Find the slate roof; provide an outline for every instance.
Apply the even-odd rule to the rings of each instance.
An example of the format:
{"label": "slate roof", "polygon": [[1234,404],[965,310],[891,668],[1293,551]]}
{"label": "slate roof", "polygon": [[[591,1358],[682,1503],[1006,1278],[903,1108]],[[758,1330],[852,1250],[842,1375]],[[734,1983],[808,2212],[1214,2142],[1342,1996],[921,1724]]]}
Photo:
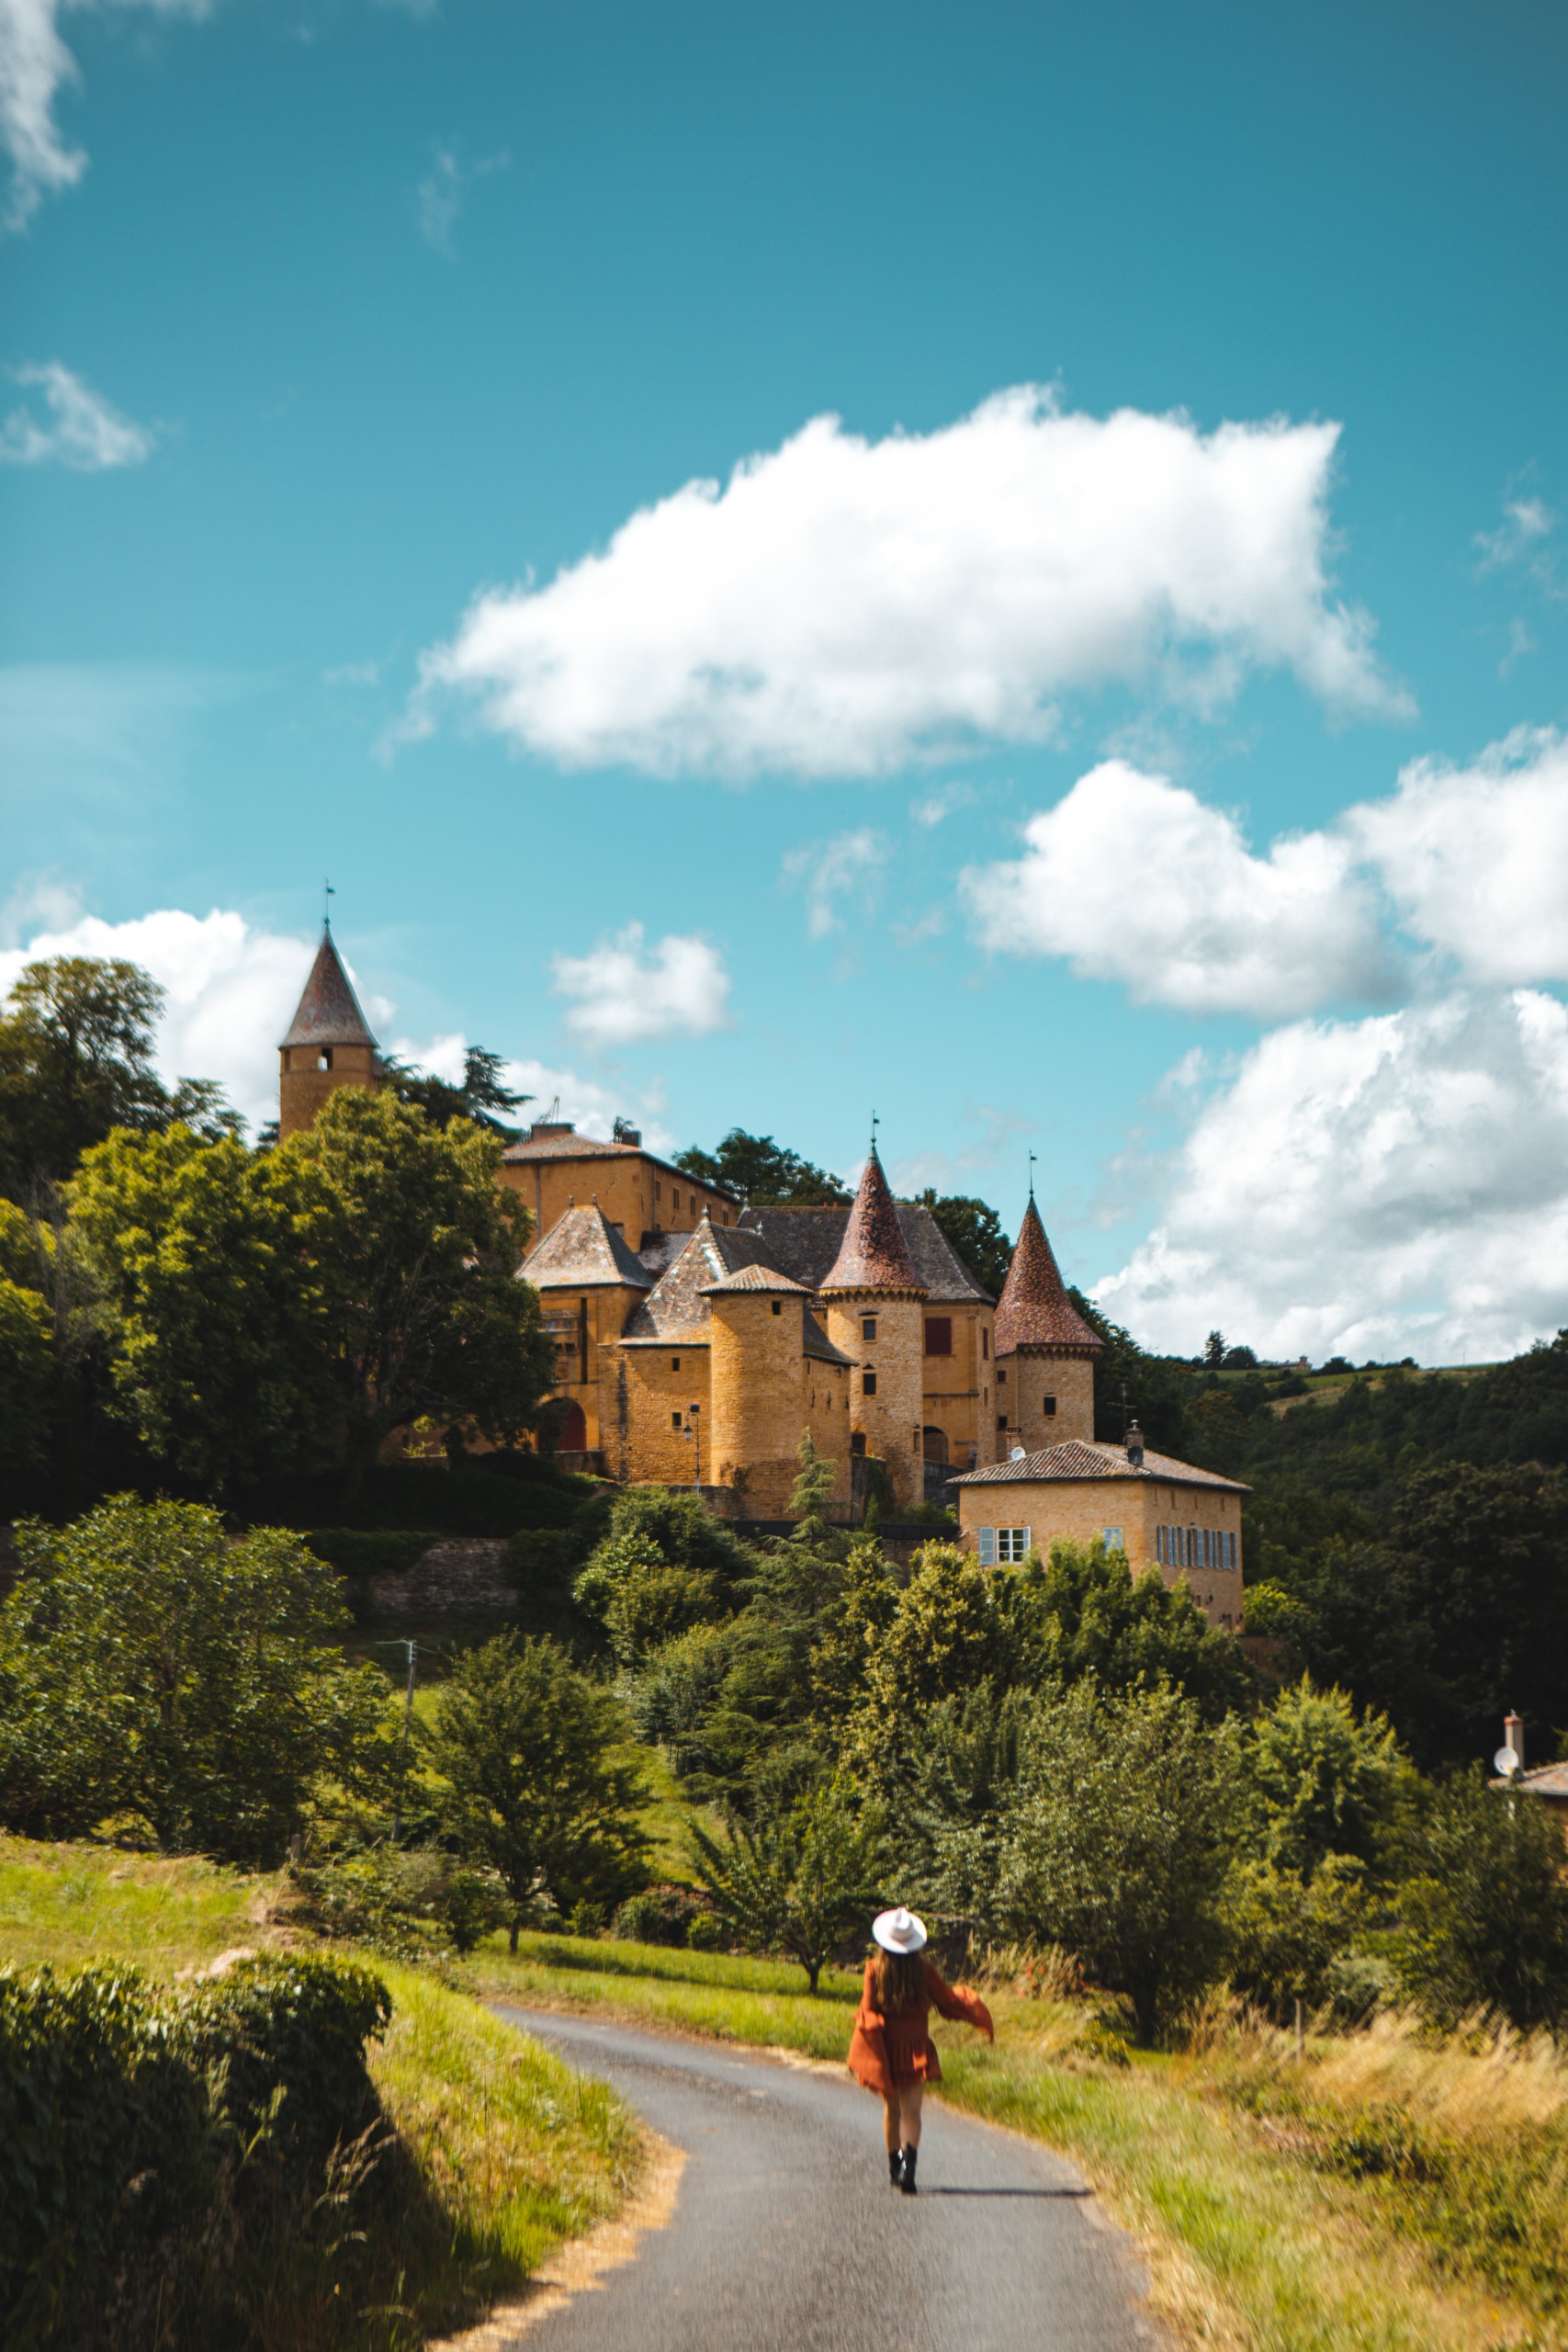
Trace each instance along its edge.
{"label": "slate roof", "polygon": [[1123,1479],[1196,1487],[1238,1493],[1252,1491],[1248,1487],[1210,1471],[1145,1450],[1141,1467],[1130,1464],[1124,1449],[1114,1445],[1071,1441],[1026,1454],[1022,1459],[983,1467],[953,1477],[948,1484],[967,1486],[1085,1480]]}
{"label": "slate roof", "polygon": [[1103,1344],[1069,1300],[1032,1195],[1027,1206],[1003,1291],[996,1311],[993,1338],[996,1356],[1001,1359],[1021,1348],[1043,1347],[1099,1352]]}
{"label": "slate roof", "polygon": [[654,1279],[596,1204],[567,1211],[523,1262],[518,1276],[541,1289],[616,1286],[649,1291]]}
{"label": "slate roof", "polygon": [[[766,1242],[770,1261],[816,1292],[820,1292],[841,1247],[851,1211],[843,1206],[804,1207],[748,1207],[740,1219],[740,1229],[759,1232]],[[955,1251],[927,1208],[917,1203],[894,1203],[906,1248],[930,1304],[992,1304],[991,1295],[981,1286]]]}
{"label": "slate roof", "polygon": [[323,934],[310,973],[286,1037],[281,1042],[281,1048],[312,1046],[355,1045],[376,1049],[377,1042],[366,1023],[354,990],[342,964],[329,929]]}
{"label": "slate roof", "polygon": [[895,1203],[874,1146],[865,1164],[854,1203],[850,1209],[838,1255],[821,1284],[822,1291],[920,1293],[924,1291],[905,1242]]}

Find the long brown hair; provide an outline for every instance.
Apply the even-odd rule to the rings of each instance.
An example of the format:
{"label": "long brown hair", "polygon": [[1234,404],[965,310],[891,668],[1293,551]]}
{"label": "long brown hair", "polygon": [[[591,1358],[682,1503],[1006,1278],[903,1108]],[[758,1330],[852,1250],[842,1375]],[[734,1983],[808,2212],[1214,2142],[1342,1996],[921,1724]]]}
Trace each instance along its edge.
{"label": "long brown hair", "polygon": [[895,1953],[878,1946],[874,1963],[874,1981],[878,2009],[885,2015],[897,2015],[928,2006],[925,1980],[925,1963],[919,1953]]}

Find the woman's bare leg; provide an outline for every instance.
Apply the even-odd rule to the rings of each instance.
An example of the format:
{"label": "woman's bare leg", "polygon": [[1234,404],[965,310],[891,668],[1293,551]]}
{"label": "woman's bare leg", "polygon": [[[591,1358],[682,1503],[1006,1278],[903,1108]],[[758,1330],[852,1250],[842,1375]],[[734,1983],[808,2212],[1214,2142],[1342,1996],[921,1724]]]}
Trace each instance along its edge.
{"label": "woman's bare leg", "polygon": [[918,2149],[920,2140],[921,2112],[923,2083],[918,2080],[901,2087],[898,2095],[897,2109],[902,2133],[902,2145]]}
{"label": "woman's bare leg", "polygon": [[897,2153],[903,2144],[900,2135],[900,2098],[897,2091],[885,2096],[885,2144],[889,2154]]}

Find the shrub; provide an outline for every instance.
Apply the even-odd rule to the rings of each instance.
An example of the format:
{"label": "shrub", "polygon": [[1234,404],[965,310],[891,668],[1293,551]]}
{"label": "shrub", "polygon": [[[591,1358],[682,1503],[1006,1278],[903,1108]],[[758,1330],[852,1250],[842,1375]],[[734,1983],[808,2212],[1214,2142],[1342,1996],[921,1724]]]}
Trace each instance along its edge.
{"label": "shrub", "polygon": [[728,1938],[725,1926],[713,1912],[700,1910],[692,1917],[686,1932],[686,1946],[694,1951],[716,1952],[728,1949]]}
{"label": "shrub", "polygon": [[412,1568],[438,1538],[432,1531],[371,1531],[333,1527],[310,1531],[301,1538],[314,1555],[351,1579],[365,1579],[381,1575],[400,1573]]}
{"label": "shrub", "polygon": [[443,1905],[443,1919],[454,1948],[460,1955],[471,1952],[485,1935],[505,1923],[506,1914],[505,1890],[491,1874],[465,1869],[455,1872],[447,1882]]}
{"label": "shrub", "polygon": [[702,1894],[689,1886],[667,1883],[649,1887],[622,1902],[615,1916],[612,1933],[620,1939],[675,1947],[689,1944],[691,1928],[699,1918],[710,1917]]}
{"label": "shrub", "polygon": [[1568,2019],[1568,1886],[1563,1883],[1563,1833],[1555,1816],[1535,1797],[1493,1791],[1473,1772],[1454,1775],[1442,1786],[1427,1822],[1409,1842],[1408,1872],[1396,1890],[1395,1904],[1402,1925],[1391,1939],[1389,1957],[1404,1991],[1435,2021],[1450,2027],[1477,2007],[1495,2011],[1521,2030],[1541,2026],[1561,2030]]}
{"label": "shrub", "polygon": [[[52,2345],[137,2346],[184,2340],[242,2343],[249,2331],[225,2306],[246,2241],[274,2222],[279,2199],[311,2202],[334,2150],[364,2134],[379,2111],[365,2064],[366,2041],[384,2030],[391,2010],[386,1989],[367,1970],[328,1960],[251,1958],[181,1996],[152,1986],[133,1970],[89,1969],[71,1980],[0,1972],[0,2324],[11,2352]],[[188,2324],[193,2309],[206,2313],[206,2326]],[[183,2312],[189,2332],[170,2324]]]}

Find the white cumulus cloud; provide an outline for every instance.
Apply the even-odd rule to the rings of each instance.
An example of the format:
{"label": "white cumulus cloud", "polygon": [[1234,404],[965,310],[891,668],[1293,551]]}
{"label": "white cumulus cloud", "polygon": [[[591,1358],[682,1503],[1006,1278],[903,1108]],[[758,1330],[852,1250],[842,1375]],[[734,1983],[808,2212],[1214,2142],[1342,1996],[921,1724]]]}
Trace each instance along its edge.
{"label": "white cumulus cloud", "polygon": [[1122,411],[1103,419],[1059,412],[1048,391],[1027,386],[1000,393],[945,429],[868,441],[822,415],[781,447],[739,464],[727,484],[697,480],[626,521],[604,549],[562,570],[548,585],[493,589],[478,596],[452,641],[424,654],[408,731],[427,731],[442,691],[471,696],[488,725],[520,747],[570,766],[622,763],[656,773],[867,775],[976,741],[1037,741],[1051,733],[1060,695],[1114,682],[1213,698],[1232,693],[1248,666],[1285,667],[1337,708],[1390,713],[1409,707],[1373,662],[1368,616],[1335,599],[1327,568],[1328,496],[1337,425],[1269,421],[1201,433],[1187,418]]}
{"label": "white cumulus cloud", "polygon": [[1135,999],[1201,1012],[1240,1010],[1270,1019],[1299,1012],[1328,1000],[1384,992],[1388,977],[1372,895],[1354,874],[1351,843],[1324,831],[1284,837],[1262,857],[1249,850],[1234,819],[1165,778],[1111,759],[1092,769],[1054,807],[1027,820],[1023,856],[964,870],[959,885],[977,935],[994,951],[1066,957],[1081,977],[1122,982]]}
{"label": "white cumulus cloud", "polygon": [[[75,186],[87,167],[86,153],[67,143],[55,119],[55,104],[62,89],[79,80],[79,68],[59,32],[59,20],[67,0],[0,0],[0,138],[11,162],[11,180],[0,218],[0,229],[21,230],[46,197]],[[113,0],[113,6],[147,6],[159,14],[200,17],[207,12],[208,0]],[[78,6],[104,5],[104,0],[75,0]]]}
{"label": "white cumulus cloud", "polygon": [[0,995],[8,992],[25,964],[63,955],[123,959],[141,965],[168,993],[157,1045],[156,1063],[167,1082],[181,1077],[216,1079],[245,1116],[257,1125],[277,1116],[277,1051],[316,952],[313,943],[254,928],[236,911],[215,910],[203,919],[176,909],[166,909],[115,924],[93,915],[32,936],[24,946],[0,951]]}
{"label": "white cumulus cloud", "polygon": [[863,909],[874,905],[879,894],[881,873],[891,853],[886,837],[872,828],[860,828],[789,851],[781,864],[784,886],[803,891],[807,901],[808,936],[822,939],[841,927],[845,902],[857,903]]}
{"label": "white cumulus cloud", "polygon": [[102,471],[141,463],[153,452],[154,434],[118,413],[79,377],[58,361],[16,368],[7,371],[17,384],[39,389],[44,413],[25,402],[14,407],[0,423],[0,462],[28,466],[55,462],[78,471]]}
{"label": "white cumulus cloud", "polygon": [[576,1035],[600,1048],[675,1035],[700,1036],[732,1025],[728,1006],[730,981],[718,950],[699,936],[670,934],[645,952],[643,924],[633,922],[583,956],[554,956],[552,992],[571,1001],[565,1023]]}
{"label": "white cumulus cloud", "polygon": [[1458,959],[1470,978],[1497,983],[1568,978],[1568,740],[1550,730],[1518,730],[1466,768],[1421,760],[1404,769],[1393,797],[1348,811],[1344,831],[1376,870],[1412,933]]}
{"label": "white cumulus cloud", "polygon": [[1271,1356],[1416,1357],[1436,1363],[1504,1357],[1568,1321],[1568,1011],[1553,998],[1522,989],[1506,994],[1469,992],[1355,1022],[1293,1023],[1267,1035],[1201,1107],[1178,1158],[1161,1221],[1122,1270],[1093,1286],[1099,1304],[1150,1345],[1192,1354],[1214,1326]]}

